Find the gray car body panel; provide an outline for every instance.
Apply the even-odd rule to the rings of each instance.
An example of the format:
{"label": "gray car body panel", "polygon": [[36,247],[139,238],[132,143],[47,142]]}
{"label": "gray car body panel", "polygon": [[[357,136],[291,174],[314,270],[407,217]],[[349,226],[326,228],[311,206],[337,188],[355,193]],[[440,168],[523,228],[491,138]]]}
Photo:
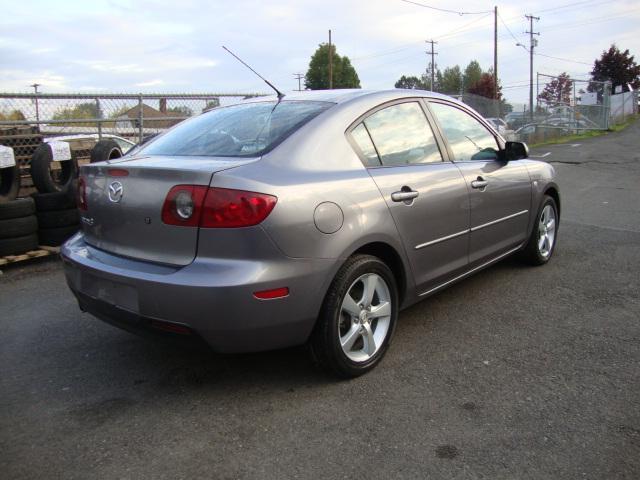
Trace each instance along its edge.
{"label": "gray car body panel", "polygon": [[[180,157],[127,158],[83,167],[83,174],[98,178],[108,166],[132,169],[130,188],[143,194],[119,214],[105,199],[107,182],[95,180],[88,197],[89,215],[111,230],[107,236],[90,224],[61,248],[70,289],[129,310],[141,316],[188,325],[218,351],[231,352],[263,350],[301,344],[309,337],[335,273],[352,253],[375,244],[391,250],[400,261],[405,307],[522,247],[533,229],[535,216],[545,191],[556,187],[553,167],[533,160],[452,162],[446,141],[423,100],[434,99],[450,102],[476,116],[469,108],[445,96],[412,90],[306,92],[287,96],[285,100],[319,100],[337,103],[307,123],[271,151],[256,159],[195,159]],[[443,154],[443,163],[408,166],[366,168],[350,142],[348,132],[353,123],[381,105],[409,99],[422,102]],[[164,199],[171,186],[188,183],[267,193],[279,198],[273,212],[258,226],[234,229],[184,228],[157,224]],[[285,286],[291,290],[287,297],[268,301],[255,299],[253,292]],[[410,205],[391,201],[389,195],[407,185],[420,193]],[[468,185],[480,173],[488,177],[491,185],[481,193]],[[504,141],[487,122],[478,117],[504,147]],[[142,220],[152,215],[151,226]]]}

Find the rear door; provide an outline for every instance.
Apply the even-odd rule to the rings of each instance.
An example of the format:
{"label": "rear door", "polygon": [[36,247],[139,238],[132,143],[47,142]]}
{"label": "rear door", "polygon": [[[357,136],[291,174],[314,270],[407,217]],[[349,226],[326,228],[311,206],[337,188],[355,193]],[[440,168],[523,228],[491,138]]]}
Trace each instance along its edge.
{"label": "rear door", "polygon": [[524,161],[502,161],[499,153],[501,146],[499,141],[491,130],[471,112],[459,106],[443,101],[429,101],[429,107],[436,118],[443,134],[447,141],[450,156],[462,173],[468,186],[471,209],[469,255],[470,268],[498,256],[520,245],[526,237],[531,205],[531,181]]}
{"label": "rear door", "polygon": [[426,112],[421,100],[406,100],[379,107],[350,129],[349,136],[388,205],[401,237],[412,268],[418,292],[426,292],[466,268],[469,224],[468,197],[465,181],[459,170],[450,161],[444,161],[437,141],[427,119]]}

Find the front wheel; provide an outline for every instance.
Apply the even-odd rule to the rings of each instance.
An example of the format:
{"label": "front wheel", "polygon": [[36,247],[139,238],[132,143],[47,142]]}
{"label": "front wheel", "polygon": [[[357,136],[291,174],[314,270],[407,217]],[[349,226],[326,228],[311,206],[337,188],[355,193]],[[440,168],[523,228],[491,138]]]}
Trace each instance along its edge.
{"label": "front wheel", "polygon": [[521,254],[521,258],[527,263],[534,265],[543,265],[549,261],[553,253],[555,248],[559,223],[559,219],[557,207],[555,200],[549,196],[545,196],[543,201],[539,209],[534,227],[528,242]]}
{"label": "front wheel", "polygon": [[343,265],[333,281],[326,296],[320,315],[310,341],[310,347],[313,358],[320,366],[346,378],[359,376],[374,368],[380,361],[386,352],[394,332],[398,313],[398,293],[395,279],[389,267],[379,259],[368,255],[357,255],[352,257]]}

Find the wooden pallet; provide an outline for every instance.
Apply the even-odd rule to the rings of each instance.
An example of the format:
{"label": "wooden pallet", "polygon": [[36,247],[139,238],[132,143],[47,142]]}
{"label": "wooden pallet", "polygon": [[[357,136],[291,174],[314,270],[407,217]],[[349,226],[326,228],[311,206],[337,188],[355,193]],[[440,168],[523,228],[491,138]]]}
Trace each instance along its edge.
{"label": "wooden pallet", "polygon": [[11,255],[0,257],[0,267],[15,263],[22,262],[30,260],[37,258],[45,257],[58,254],[60,251],[60,247],[41,246],[36,250],[29,251],[23,254],[17,255]]}

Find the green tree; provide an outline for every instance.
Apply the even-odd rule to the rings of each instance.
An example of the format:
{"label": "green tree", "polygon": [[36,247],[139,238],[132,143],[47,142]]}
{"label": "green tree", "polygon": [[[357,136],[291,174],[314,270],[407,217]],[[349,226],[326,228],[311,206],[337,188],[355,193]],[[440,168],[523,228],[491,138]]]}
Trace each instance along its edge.
{"label": "green tree", "polygon": [[[630,54],[629,50],[620,51],[616,45],[612,44],[608,51],[604,51],[599,59],[595,60],[593,69],[591,72],[592,80],[602,82],[611,80],[613,93],[617,86],[622,86],[624,91],[628,90],[627,84],[631,85],[634,90],[640,88],[640,67],[634,60],[634,56]],[[595,86],[589,85],[589,91],[596,91]]]}
{"label": "green tree", "polygon": [[0,112],[0,121],[21,121],[26,120],[26,119],[25,115],[19,110],[15,109],[9,112]]}
{"label": "green tree", "polygon": [[547,83],[538,98],[548,104],[564,104],[569,105],[571,101],[571,96],[573,88],[573,82],[570,77],[565,71],[556,78]]}
{"label": "green tree", "polygon": [[88,102],[86,103],[81,103],[72,108],[67,108],[57,111],[53,116],[53,120],[77,119],[94,118],[99,118],[98,110],[96,104],[93,102]]}
{"label": "green tree", "polygon": [[183,106],[179,106],[173,107],[167,109],[167,115],[170,116],[174,117],[172,116],[178,117],[180,116],[189,117],[193,115],[193,110],[184,104]]}
{"label": "green tree", "polygon": [[422,79],[416,76],[408,76],[402,75],[399,80],[395,84],[395,88],[410,89],[416,89],[427,90],[428,86],[426,82]]}
{"label": "green tree", "polygon": [[[323,42],[311,57],[308,70],[305,76],[305,87],[312,90],[321,90],[329,88],[329,45]],[[336,50],[335,44],[331,46],[332,56],[332,88],[360,88],[360,82],[357,74],[348,57],[339,55]]]}
{"label": "green tree", "polygon": [[476,60],[472,60],[465,69],[464,74],[464,86],[466,91],[473,85],[480,81],[483,73],[483,71],[480,65]]}
{"label": "green tree", "polygon": [[442,78],[440,86],[441,88],[441,92],[452,95],[459,94],[462,89],[462,73],[460,68],[457,64],[453,67],[447,67],[442,74]]}

